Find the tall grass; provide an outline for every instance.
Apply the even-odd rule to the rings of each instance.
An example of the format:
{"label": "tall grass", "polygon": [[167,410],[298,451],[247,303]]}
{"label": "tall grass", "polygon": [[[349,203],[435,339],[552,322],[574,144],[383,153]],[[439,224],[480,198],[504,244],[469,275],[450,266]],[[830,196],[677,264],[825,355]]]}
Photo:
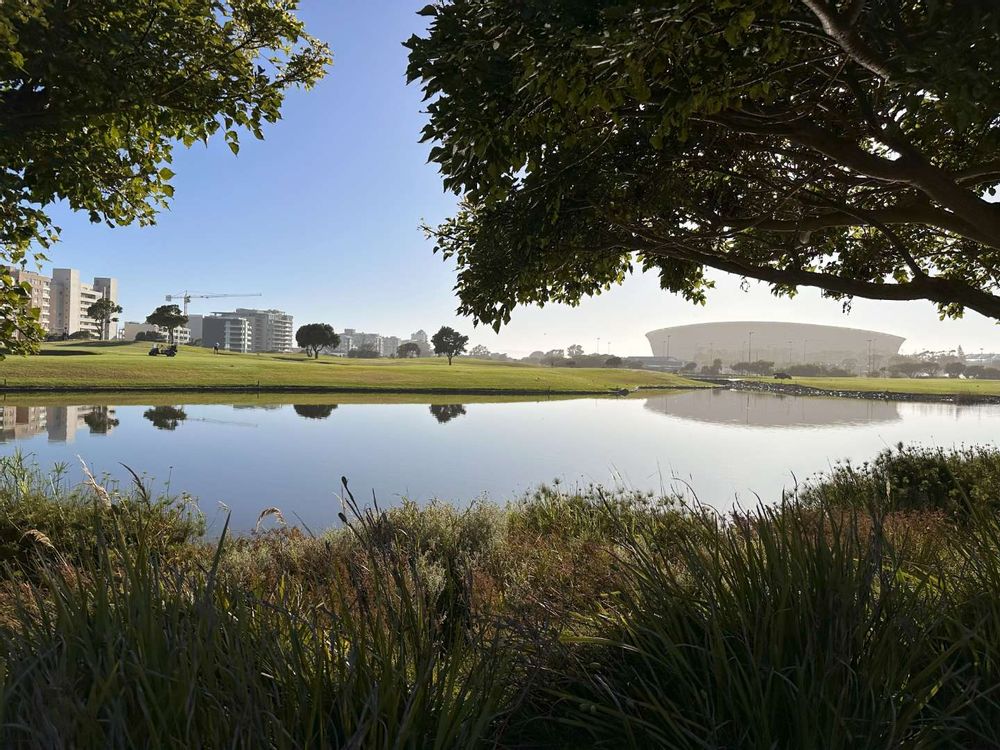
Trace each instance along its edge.
{"label": "tall grass", "polygon": [[1000,522],[995,513],[1000,454],[985,448],[946,453],[896,449],[860,466],[842,467],[774,504],[731,516],[648,495],[544,488],[504,508],[478,503],[464,510],[441,504],[363,509],[351,502],[342,527],[316,538],[290,527],[202,542],[184,500],[153,500],[138,479],[132,490],[105,491],[96,479],[77,489],[17,461],[0,462],[0,520],[18,546],[0,578],[0,745],[27,747],[245,747],[462,748],[487,747],[782,748],[986,748],[1000,746]]}

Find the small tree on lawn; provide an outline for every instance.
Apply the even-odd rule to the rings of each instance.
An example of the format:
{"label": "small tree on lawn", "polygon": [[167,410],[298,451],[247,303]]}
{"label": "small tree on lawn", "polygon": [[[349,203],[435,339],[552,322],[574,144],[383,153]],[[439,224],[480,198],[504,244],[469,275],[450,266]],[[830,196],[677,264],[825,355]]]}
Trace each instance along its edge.
{"label": "small tree on lawn", "polygon": [[167,330],[169,343],[174,343],[174,332],[176,328],[185,325],[188,321],[188,316],[184,315],[179,307],[174,304],[158,306],[146,319],[147,324],[154,325]]}
{"label": "small tree on lawn", "polygon": [[569,357],[574,358],[582,356],[584,354],[584,350],[582,346],[578,344],[573,344],[567,348],[566,352]]}
{"label": "small tree on lawn", "polygon": [[90,305],[87,309],[87,315],[92,319],[101,323],[101,336],[106,339],[110,338],[110,323],[118,320],[117,315],[121,313],[123,308],[112,300],[105,298],[101,298]]}
{"label": "small tree on lawn", "polygon": [[480,344],[473,347],[470,351],[470,356],[477,358],[484,359],[488,359],[490,356],[490,350],[484,345]]}
{"label": "small tree on lawn", "polygon": [[951,378],[957,378],[965,371],[966,367],[964,363],[957,361],[947,363],[944,367],[946,374]]}
{"label": "small tree on lawn", "polygon": [[400,358],[408,358],[419,357],[420,353],[420,347],[418,343],[410,341],[400,344],[397,348],[397,356]]}
{"label": "small tree on lawn", "polygon": [[450,327],[444,326],[431,338],[435,353],[439,356],[446,356],[448,360],[448,364],[451,365],[453,357],[464,352],[469,339],[469,337],[461,334]]}
{"label": "small tree on lawn", "polygon": [[314,359],[318,359],[320,352],[326,349],[334,349],[340,344],[340,337],[329,324],[319,323],[312,323],[301,326],[296,332],[296,341],[298,345],[312,355]]}

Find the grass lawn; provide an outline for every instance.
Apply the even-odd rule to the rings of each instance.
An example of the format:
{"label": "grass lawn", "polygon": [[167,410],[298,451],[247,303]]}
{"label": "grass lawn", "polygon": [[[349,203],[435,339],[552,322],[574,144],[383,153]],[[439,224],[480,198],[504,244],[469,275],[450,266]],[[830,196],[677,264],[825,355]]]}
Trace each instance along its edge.
{"label": "grass lawn", "polygon": [[[793,384],[823,389],[879,392],[884,391],[892,392],[937,395],[1000,395],[1000,380],[972,380],[941,378],[872,378],[850,377],[796,377],[791,380],[773,380],[778,384]],[[758,378],[758,380],[772,382],[771,378]]]}
{"label": "grass lawn", "polygon": [[514,393],[559,393],[596,392],[635,387],[695,387],[704,386],[674,375],[637,370],[576,368],[548,368],[519,363],[506,363],[457,358],[451,367],[444,358],[363,360],[328,357],[313,360],[301,355],[215,353],[199,347],[182,347],[178,357],[148,357],[148,343],[86,342],[62,342],[44,344],[42,354],[25,358],[12,357],[0,362],[0,376],[6,389],[47,387],[71,390],[138,388],[262,388],[364,389],[374,391],[430,391]]}

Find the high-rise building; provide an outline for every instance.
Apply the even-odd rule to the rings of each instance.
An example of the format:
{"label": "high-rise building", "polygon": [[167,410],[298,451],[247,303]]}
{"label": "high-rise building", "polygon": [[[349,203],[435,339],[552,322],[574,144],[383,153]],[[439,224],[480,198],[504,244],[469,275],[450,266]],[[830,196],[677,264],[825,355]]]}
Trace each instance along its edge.
{"label": "high-rise building", "polygon": [[[252,330],[252,351],[263,352],[288,352],[294,349],[293,317],[283,311],[272,309],[265,310],[238,308],[235,311],[215,314],[237,317],[245,320],[249,323]],[[206,340],[203,330],[203,345],[212,346]]]}
{"label": "high-rise building", "polygon": [[253,327],[247,319],[231,313],[216,313],[209,316],[205,316],[202,321],[202,345],[211,348],[217,345],[220,349],[243,353],[248,353],[254,351],[253,340]]}
{"label": "high-rise building", "polygon": [[99,299],[106,298],[116,303],[118,298],[117,280],[109,277],[95,277],[92,285],[82,283],[78,269],[54,269],[50,286],[49,332],[71,334],[81,331],[86,331],[100,338],[112,338],[117,329],[116,324],[110,323],[116,329],[112,331],[104,328],[102,322],[92,319],[87,313],[88,308]]}
{"label": "high-rise building", "polygon": [[27,282],[31,287],[31,307],[39,309],[40,313],[39,322],[42,328],[46,331],[50,331],[50,288],[52,279],[41,274],[20,269],[11,269],[11,273],[16,283]]}

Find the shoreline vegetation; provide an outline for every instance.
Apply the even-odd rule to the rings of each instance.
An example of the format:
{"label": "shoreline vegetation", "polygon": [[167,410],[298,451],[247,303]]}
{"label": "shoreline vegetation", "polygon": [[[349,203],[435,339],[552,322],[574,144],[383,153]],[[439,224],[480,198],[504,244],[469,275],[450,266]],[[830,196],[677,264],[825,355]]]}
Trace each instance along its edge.
{"label": "shoreline vegetation", "polygon": [[146,343],[73,341],[45,344],[41,355],[24,358],[9,358],[0,364],[0,394],[58,396],[108,394],[185,394],[198,399],[207,394],[342,394],[348,396],[431,396],[510,397],[627,395],[635,393],[717,387],[785,395],[970,404],[1000,404],[1000,381],[932,378],[797,377],[790,381],[745,377],[688,377],[646,370],[607,368],[551,368],[517,362],[502,362],[460,357],[450,368],[442,358],[364,360],[326,357],[316,360],[293,354],[213,354],[210,350],[184,345],[178,358],[146,357]]}
{"label": "shoreline vegetation", "polygon": [[752,747],[997,747],[1000,741],[1000,537],[1000,454],[995,447],[942,451],[898,446],[861,465],[841,464],[769,506],[727,515],[675,498],[593,488],[573,493],[546,486],[508,505],[359,507],[347,488],[341,526],[315,536],[285,525],[279,506],[263,509],[254,533],[205,540],[201,515],[189,497],[152,497],[137,476],[132,488],[67,482],[65,466],[45,474],[18,454],[0,458],[0,643],[4,657],[0,690],[0,743],[7,747],[248,746],[655,748]]}

